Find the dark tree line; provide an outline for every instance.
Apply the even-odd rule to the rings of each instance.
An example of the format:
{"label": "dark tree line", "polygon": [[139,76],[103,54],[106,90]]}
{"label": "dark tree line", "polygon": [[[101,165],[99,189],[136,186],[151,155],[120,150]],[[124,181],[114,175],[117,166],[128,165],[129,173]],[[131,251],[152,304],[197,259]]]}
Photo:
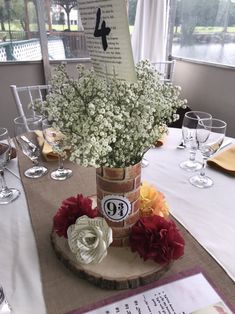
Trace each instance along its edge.
{"label": "dark tree line", "polygon": [[235,2],[228,0],[177,0],[177,4],[175,24],[175,32],[177,32],[180,25],[181,28],[182,43],[186,42],[189,43],[192,39],[192,35],[194,31],[197,26],[212,27],[216,26],[223,27],[223,32],[227,32],[227,27],[235,25]]}

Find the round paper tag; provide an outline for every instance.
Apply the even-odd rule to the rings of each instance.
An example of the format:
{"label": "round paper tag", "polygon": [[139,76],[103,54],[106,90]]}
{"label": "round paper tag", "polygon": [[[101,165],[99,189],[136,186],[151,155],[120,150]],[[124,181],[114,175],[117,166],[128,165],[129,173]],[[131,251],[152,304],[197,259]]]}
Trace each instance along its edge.
{"label": "round paper tag", "polygon": [[103,215],[109,220],[118,222],[119,221],[125,220],[127,216],[131,213],[131,204],[129,200],[125,197],[120,196],[116,195],[107,195],[102,199],[101,203]]}

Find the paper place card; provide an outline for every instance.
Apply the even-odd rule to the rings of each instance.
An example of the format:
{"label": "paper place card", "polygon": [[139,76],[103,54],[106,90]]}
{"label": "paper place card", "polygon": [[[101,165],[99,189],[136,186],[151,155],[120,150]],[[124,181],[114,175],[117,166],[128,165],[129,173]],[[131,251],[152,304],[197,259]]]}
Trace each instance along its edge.
{"label": "paper place card", "polygon": [[114,76],[118,79],[131,82],[136,82],[136,75],[132,51],[127,14],[126,0],[78,0],[80,14],[86,37],[86,42],[88,50],[90,54],[94,70],[99,76],[107,79],[111,76]]}
{"label": "paper place card", "polygon": [[212,286],[201,272],[192,275],[169,282],[160,286],[154,287],[154,284],[150,284],[151,288],[140,287],[141,292],[136,294],[132,292],[124,292],[120,298],[115,301],[115,297],[107,300],[101,304],[107,304],[100,307],[97,303],[86,311],[86,308],[75,310],[70,313],[77,314],[83,313],[94,314],[157,314],[206,314],[231,314],[235,313],[228,306],[225,302]]}

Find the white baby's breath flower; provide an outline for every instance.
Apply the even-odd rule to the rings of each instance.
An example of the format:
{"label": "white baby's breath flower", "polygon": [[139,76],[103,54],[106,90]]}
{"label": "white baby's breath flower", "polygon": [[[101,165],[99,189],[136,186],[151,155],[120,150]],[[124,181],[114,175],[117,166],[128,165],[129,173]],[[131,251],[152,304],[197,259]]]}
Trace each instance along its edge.
{"label": "white baby's breath flower", "polygon": [[65,66],[59,66],[56,73],[51,82],[52,87],[43,106],[38,105],[38,110],[46,116],[53,120],[55,125],[65,134],[71,147],[70,154],[70,160],[74,161],[81,165],[97,167],[103,166],[120,167],[132,165],[140,161],[143,155],[167,130],[166,125],[177,118],[176,111],[178,107],[185,107],[186,101],[179,98],[181,88],[168,84],[162,84],[148,61],[144,60],[136,65],[137,83],[132,83],[120,81],[115,78],[110,78],[108,82],[96,76],[95,71],[87,70],[79,66],[79,79],[70,79],[65,70]]}

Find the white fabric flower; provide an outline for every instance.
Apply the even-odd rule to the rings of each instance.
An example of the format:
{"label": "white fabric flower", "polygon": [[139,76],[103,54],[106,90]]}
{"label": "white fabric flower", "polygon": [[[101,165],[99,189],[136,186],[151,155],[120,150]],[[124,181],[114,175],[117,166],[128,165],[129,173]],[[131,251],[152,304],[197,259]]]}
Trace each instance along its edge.
{"label": "white fabric flower", "polygon": [[75,255],[79,263],[84,264],[96,263],[100,263],[107,254],[107,250],[109,246],[112,242],[112,230],[107,224],[104,218],[99,217],[95,218],[90,218],[85,215],[80,217],[76,221],[76,223],[70,226],[67,231],[68,238],[68,242],[70,249]]}

